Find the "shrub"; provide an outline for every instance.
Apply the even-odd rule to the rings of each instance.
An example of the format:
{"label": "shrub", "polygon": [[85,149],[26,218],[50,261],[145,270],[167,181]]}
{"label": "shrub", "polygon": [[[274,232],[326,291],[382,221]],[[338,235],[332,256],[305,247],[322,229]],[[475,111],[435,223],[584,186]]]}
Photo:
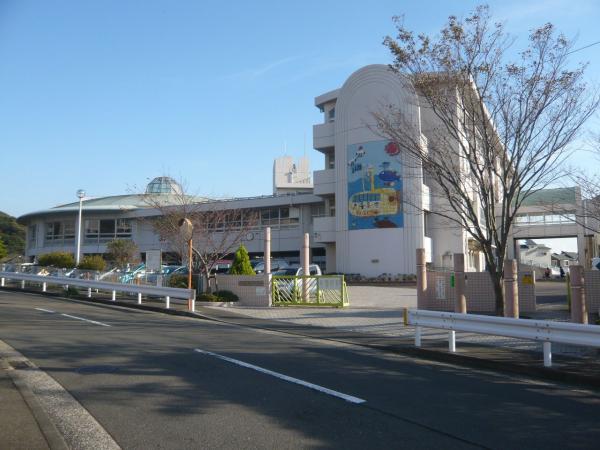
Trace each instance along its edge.
{"label": "shrub", "polygon": [[43,254],[38,257],[38,263],[42,266],[50,266],[58,268],[75,268],[75,261],[73,255],[69,253],[65,252],[50,252],[52,253]]}
{"label": "shrub", "polygon": [[188,276],[186,275],[181,275],[177,274],[171,276],[168,281],[168,285],[169,287],[180,288],[187,288],[188,286]]}
{"label": "shrub", "polygon": [[256,275],[250,263],[250,260],[248,252],[243,243],[238,249],[235,254],[234,260],[231,268],[229,273],[236,275]]}
{"label": "shrub", "polygon": [[203,294],[199,294],[196,298],[197,302],[198,301],[217,302],[224,301],[215,295],[208,293],[201,293]]}
{"label": "shrub", "polygon": [[239,301],[239,297],[234,293],[230,291],[226,290],[219,290],[213,294],[217,297],[222,301],[227,302],[234,302]]}
{"label": "shrub", "polygon": [[80,293],[78,289],[72,286],[69,286],[68,289],[65,290],[65,295],[68,297],[78,296]]}
{"label": "shrub", "polygon": [[[168,282],[168,287],[183,288],[188,288],[188,274],[176,274],[169,277]],[[201,278],[196,274],[192,274],[192,289],[197,290],[198,288],[198,280]]]}
{"label": "shrub", "polygon": [[89,270],[102,271],[106,268],[106,263],[102,256],[98,255],[89,255],[84,257],[81,263],[79,264],[78,269],[85,270]]}
{"label": "shrub", "polygon": [[107,243],[107,250],[106,259],[118,267],[125,267],[129,263],[135,262],[137,259],[138,247],[133,241],[125,239],[115,239]]}

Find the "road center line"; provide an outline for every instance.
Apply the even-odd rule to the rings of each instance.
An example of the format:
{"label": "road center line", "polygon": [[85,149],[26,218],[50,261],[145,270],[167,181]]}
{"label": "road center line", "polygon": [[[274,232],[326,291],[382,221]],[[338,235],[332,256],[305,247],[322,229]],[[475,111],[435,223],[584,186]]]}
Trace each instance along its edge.
{"label": "road center line", "polygon": [[67,317],[87,322],[98,325],[108,327],[112,326],[101,322],[100,322],[87,319],[76,316],[71,315],[63,313],[60,315]]}
{"label": "road center line", "polygon": [[293,383],[336,397],[340,398],[348,402],[358,404],[365,403],[367,400],[362,399],[333,390],[305,381],[295,378],[276,372],[251,364],[215,353],[196,348],[194,351],[202,354],[209,355],[228,362],[260,372]]}
{"label": "road center line", "polygon": [[34,309],[45,312],[51,313],[55,313],[55,311],[50,310],[42,308],[37,308],[38,307],[34,308]]}

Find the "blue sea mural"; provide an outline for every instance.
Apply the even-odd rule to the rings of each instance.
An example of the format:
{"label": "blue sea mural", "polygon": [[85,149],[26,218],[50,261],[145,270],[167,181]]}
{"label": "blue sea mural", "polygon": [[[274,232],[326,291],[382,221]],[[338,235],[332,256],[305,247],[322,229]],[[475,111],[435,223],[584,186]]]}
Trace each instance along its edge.
{"label": "blue sea mural", "polygon": [[348,199],[348,222],[350,230],[385,228],[403,228],[401,159],[399,146],[393,142],[384,140],[348,145],[347,149]]}

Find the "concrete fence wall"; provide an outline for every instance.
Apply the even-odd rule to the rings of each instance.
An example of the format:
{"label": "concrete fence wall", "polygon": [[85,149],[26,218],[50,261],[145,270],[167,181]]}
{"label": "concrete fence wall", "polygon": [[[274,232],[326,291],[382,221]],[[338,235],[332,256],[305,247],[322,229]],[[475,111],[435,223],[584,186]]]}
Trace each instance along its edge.
{"label": "concrete fence wall", "polygon": [[584,272],[584,288],[586,304],[588,313],[592,313],[596,314],[599,313],[600,307],[600,271],[594,270],[588,270]]}
{"label": "concrete fence wall", "polygon": [[217,274],[216,279],[219,290],[228,290],[236,294],[240,298],[239,302],[241,306],[258,306],[265,307],[270,306],[270,300],[268,288],[265,284],[265,277],[261,275],[251,276],[253,275],[229,275]]}
{"label": "concrete fence wall", "polygon": [[[467,312],[480,313],[495,313],[495,296],[491,277],[488,272],[466,272],[465,291],[467,306]],[[452,272],[427,271],[427,288],[425,292],[425,301],[418,308],[442,311],[454,311],[455,303],[455,290],[451,283]],[[530,273],[519,273],[518,277],[519,297],[519,306],[521,314],[535,312],[536,308],[534,275]]]}

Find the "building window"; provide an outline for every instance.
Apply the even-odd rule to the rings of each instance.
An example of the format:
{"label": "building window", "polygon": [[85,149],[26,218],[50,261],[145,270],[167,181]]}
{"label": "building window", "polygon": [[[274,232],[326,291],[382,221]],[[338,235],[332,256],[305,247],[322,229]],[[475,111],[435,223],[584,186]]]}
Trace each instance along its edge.
{"label": "building window", "polygon": [[54,221],[45,223],[45,242],[50,245],[60,245],[65,243],[69,241],[73,242],[75,235],[75,221]]}
{"label": "building window", "polygon": [[93,243],[106,242],[116,238],[125,239],[131,238],[132,234],[132,223],[130,219],[87,219],[85,222],[85,241],[88,243]]}
{"label": "building window", "polygon": [[335,107],[333,107],[328,113],[328,122],[334,122],[335,120]]}

